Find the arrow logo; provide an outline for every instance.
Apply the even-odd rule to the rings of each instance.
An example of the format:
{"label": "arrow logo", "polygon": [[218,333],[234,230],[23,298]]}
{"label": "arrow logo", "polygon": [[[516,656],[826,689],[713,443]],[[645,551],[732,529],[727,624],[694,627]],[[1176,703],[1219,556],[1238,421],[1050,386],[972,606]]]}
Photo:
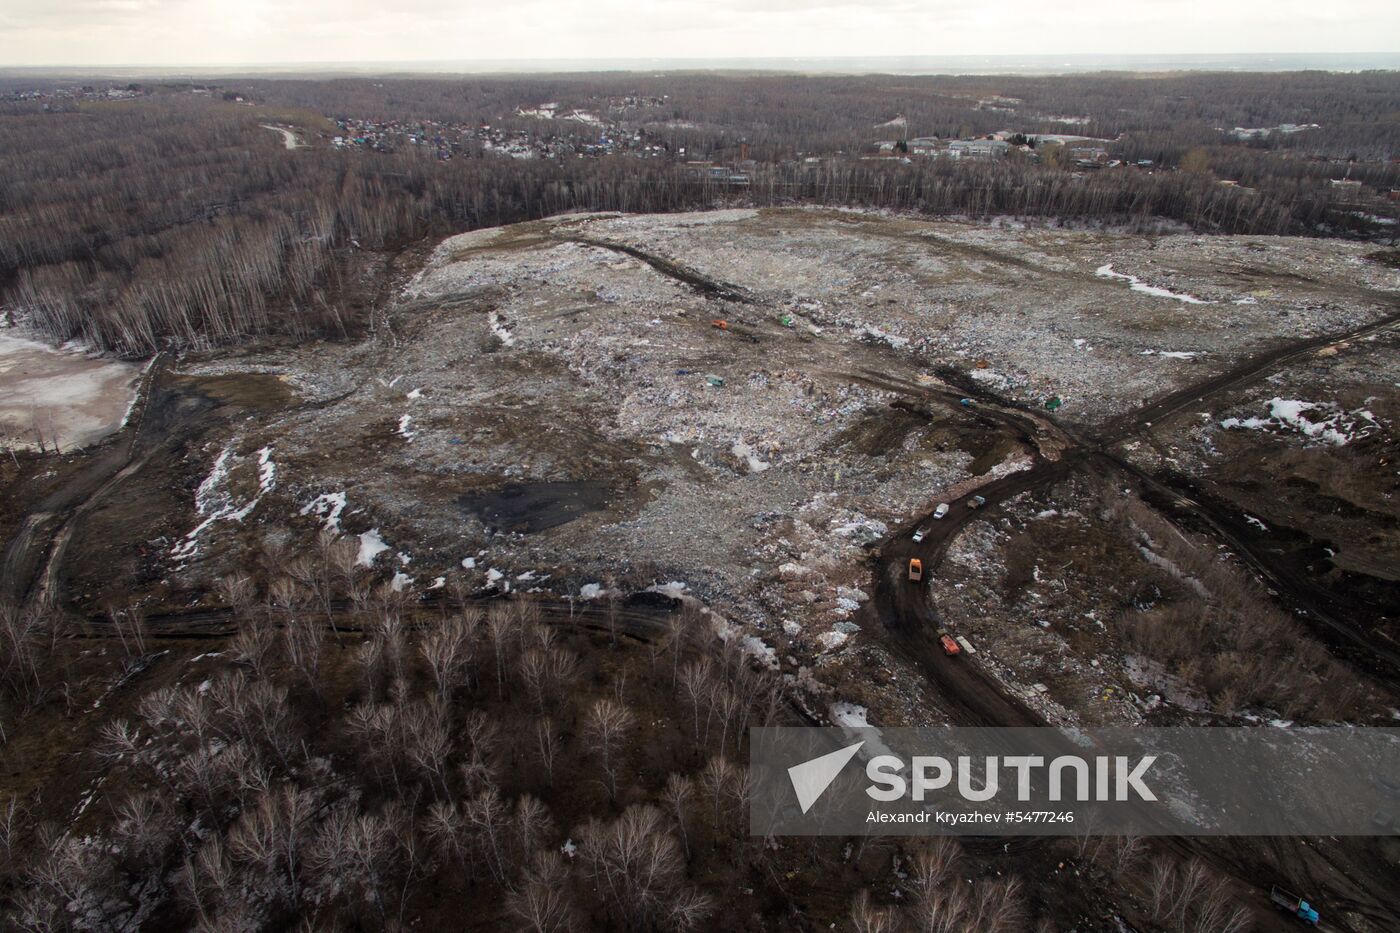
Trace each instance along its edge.
{"label": "arrow logo", "polygon": [[802,811],[805,815],[827,789],[843,768],[863,745],[863,741],[790,767],[788,773]]}

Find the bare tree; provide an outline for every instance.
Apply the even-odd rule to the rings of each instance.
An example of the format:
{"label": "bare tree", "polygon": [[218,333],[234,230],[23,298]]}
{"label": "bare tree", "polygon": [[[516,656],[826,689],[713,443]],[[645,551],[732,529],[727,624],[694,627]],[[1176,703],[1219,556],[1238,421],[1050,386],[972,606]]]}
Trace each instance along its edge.
{"label": "bare tree", "polygon": [[536,850],[548,846],[550,842],[556,838],[557,828],[547,805],[536,797],[526,794],[516,800],[515,825],[516,848],[519,862],[523,864],[529,862]]}
{"label": "bare tree", "polygon": [[451,864],[461,864],[467,855],[465,841],[466,825],[459,807],[451,801],[435,800],[429,806],[424,821],[424,833],[439,857]]}
{"label": "bare tree", "polygon": [[906,918],[913,929],[925,933],[952,933],[960,928],[967,906],[964,890],[956,875],[962,852],[959,843],[953,837],[939,836],[924,840],[911,857],[907,883],[910,895]]}
{"label": "bare tree", "polygon": [[142,872],[163,863],[165,852],[178,826],[172,818],[164,796],[150,792],[140,792],[126,798],[115,810],[116,824],[112,839],[125,860]]}
{"label": "bare tree", "polygon": [[135,761],[139,753],[139,734],[136,727],[123,718],[106,721],[98,730],[98,739],[95,749],[102,758],[110,763],[114,763],[124,760]]}
{"label": "bare tree", "polygon": [[1111,852],[1110,867],[1115,877],[1122,877],[1138,863],[1146,852],[1146,844],[1140,836],[1129,835],[1117,838]]}
{"label": "bare tree", "polygon": [[21,832],[28,827],[28,811],[15,795],[9,795],[0,806],[0,873],[7,875],[13,866]]}
{"label": "bare tree", "polygon": [[201,922],[207,924],[212,923],[223,906],[229,899],[235,885],[236,872],[221,835],[214,834],[192,854],[186,857],[181,878],[183,896]]}
{"label": "bare tree", "polygon": [[974,889],[971,927],[989,933],[1010,933],[1023,927],[1025,914],[1021,893],[1021,882],[1015,878],[993,880],[983,879]]}
{"label": "bare tree", "polygon": [[1169,915],[1174,917],[1178,925],[1185,928],[1191,910],[1197,899],[1210,883],[1210,874],[1203,862],[1193,857],[1179,872],[1175,892],[1175,902],[1171,906]]}
{"label": "bare tree", "polygon": [[898,926],[896,913],[891,909],[878,907],[872,904],[868,891],[862,889],[857,895],[852,905],[851,918],[853,928],[859,933],[893,933]]}
{"label": "bare tree", "polygon": [[137,609],[113,609],[108,610],[108,617],[123,646],[123,650],[129,654],[145,654],[146,627],[143,614]]}
{"label": "bare tree", "polygon": [[307,687],[314,693],[319,693],[321,686],[319,675],[324,649],[324,631],[319,620],[299,614],[289,616],[284,632],[285,650],[288,661],[301,675]]}
{"label": "bare tree", "polygon": [[1161,857],[1153,862],[1148,881],[1149,889],[1149,910],[1153,920],[1163,921],[1171,914],[1175,899],[1175,890],[1177,875],[1175,862],[1166,857]]}
{"label": "bare tree", "polygon": [[634,717],[630,710],[619,702],[610,698],[602,698],[594,702],[585,717],[584,730],[599,758],[610,800],[615,802],[617,795],[617,776],[622,763],[622,756],[627,735],[634,725]]}
{"label": "bare tree", "polygon": [[242,624],[230,645],[233,659],[248,666],[257,677],[266,677],[269,657],[276,644],[276,633],[272,628],[257,621],[249,620]]}
{"label": "bare tree", "polygon": [[51,627],[44,612],[21,608],[7,603],[0,603],[0,686],[26,709],[38,702],[44,693],[41,672],[41,664],[43,660],[42,637]]}
{"label": "bare tree", "polygon": [[539,851],[534,856],[521,884],[507,899],[507,907],[522,924],[524,929],[537,933],[559,933],[577,928],[577,913],[567,887],[568,870],[559,852]]}
{"label": "bare tree", "polygon": [[1235,901],[1230,892],[1228,883],[1221,878],[1212,880],[1196,903],[1192,905],[1192,921],[1184,928],[1191,933],[1240,933],[1253,925],[1253,917],[1249,910]]}
{"label": "bare tree", "polygon": [[509,862],[508,835],[510,830],[511,816],[509,807],[494,787],[489,787],[466,802],[463,813],[468,833],[473,845],[473,849],[482,859],[497,882],[503,884],[508,881]]}
{"label": "bare tree", "polygon": [[553,697],[573,683],[578,676],[579,666],[577,656],[562,647],[551,645],[541,648],[533,647],[525,650],[520,656],[518,664],[519,676],[537,709],[542,713]]}
{"label": "bare tree", "polygon": [[249,576],[241,574],[234,574],[221,577],[217,583],[217,590],[224,603],[233,609],[235,616],[240,619],[247,619],[256,598],[256,586]]}
{"label": "bare tree", "polygon": [[[648,805],[631,805],[616,820],[605,823],[593,819],[581,829],[580,857],[597,888],[603,904],[622,924],[632,928],[645,927],[668,915],[668,907],[688,890],[684,882],[684,859],[676,839],[665,831],[666,818],[658,808]],[[697,897],[689,914],[691,923],[697,922],[712,906]]]}
{"label": "bare tree", "polygon": [[554,767],[559,752],[560,742],[553,720],[548,717],[541,717],[535,725],[536,752],[547,781],[552,783],[554,778]]}
{"label": "bare tree", "polygon": [[661,793],[661,797],[675,822],[686,860],[690,860],[688,822],[695,795],[694,781],[685,775],[674,772],[669,775]]}
{"label": "bare tree", "polygon": [[429,779],[445,798],[451,794],[447,782],[448,760],[454,748],[453,736],[448,724],[446,708],[437,701],[408,703],[401,713],[403,735],[404,753],[410,764]]}
{"label": "bare tree", "polygon": [[487,627],[494,657],[498,694],[503,697],[507,666],[512,644],[512,634],[516,629],[514,615],[506,603],[499,602],[491,606],[487,616]]}
{"label": "bare tree", "polygon": [[447,697],[460,688],[470,684],[475,644],[475,632],[480,618],[475,613],[446,620],[440,628],[430,633],[423,639],[420,650],[428,666],[440,696]]}
{"label": "bare tree", "polygon": [[696,741],[701,741],[700,724],[700,715],[702,711],[707,711],[707,733],[708,731],[708,719],[709,699],[715,687],[714,683],[713,664],[707,656],[684,665],[680,673],[679,681],[682,693],[692,711],[693,734]]}
{"label": "bare tree", "polygon": [[259,794],[254,805],[246,810],[230,830],[228,838],[230,851],[236,859],[256,863],[270,876],[284,879],[290,902],[296,904],[300,897],[300,878],[308,834],[320,801],[315,793],[285,783],[274,789]]}

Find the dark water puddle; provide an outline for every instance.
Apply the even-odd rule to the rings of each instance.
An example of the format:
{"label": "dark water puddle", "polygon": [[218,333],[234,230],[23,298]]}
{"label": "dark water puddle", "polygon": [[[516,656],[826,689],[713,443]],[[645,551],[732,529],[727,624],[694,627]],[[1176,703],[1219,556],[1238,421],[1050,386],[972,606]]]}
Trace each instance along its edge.
{"label": "dark water puddle", "polygon": [[595,481],[570,481],[566,482],[545,482],[511,483],[493,489],[469,493],[458,497],[458,505],[494,530],[526,534],[531,534],[568,523],[585,514],[605,509],[614,490],[609,483]]}

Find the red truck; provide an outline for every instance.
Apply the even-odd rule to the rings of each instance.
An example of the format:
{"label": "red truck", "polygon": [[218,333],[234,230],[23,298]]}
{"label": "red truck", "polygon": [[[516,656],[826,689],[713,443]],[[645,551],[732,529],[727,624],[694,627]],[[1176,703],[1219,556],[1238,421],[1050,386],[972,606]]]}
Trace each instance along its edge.
{"label": "red truck", "polygon": [[959,644],[952,636],[945,632],[940,632],[939,637],[940,643],[946,655],[951,656],[955,656],[960,654],[962,650]]}

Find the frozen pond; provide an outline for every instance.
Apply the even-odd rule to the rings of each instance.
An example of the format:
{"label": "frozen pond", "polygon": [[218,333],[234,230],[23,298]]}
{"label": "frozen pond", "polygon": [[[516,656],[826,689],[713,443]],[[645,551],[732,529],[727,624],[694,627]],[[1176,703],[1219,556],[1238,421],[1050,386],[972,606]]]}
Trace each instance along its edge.
{"label": "frozen pond", "polygon": [[0,332],[0,445],[25,449],[51,448],[55,441],[62,450],[85,446],[100,440],[120,427],[134,398],[140,372],[135,366],[111,359],[91,358],[81,350],[52,348],[39,342]]}

